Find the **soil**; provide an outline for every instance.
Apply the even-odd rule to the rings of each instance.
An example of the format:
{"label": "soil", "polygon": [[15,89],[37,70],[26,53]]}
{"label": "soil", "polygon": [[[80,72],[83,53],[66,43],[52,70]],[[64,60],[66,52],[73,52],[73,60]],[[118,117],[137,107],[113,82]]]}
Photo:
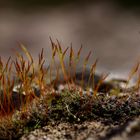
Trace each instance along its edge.
{"label": "soil", "polygon": [[[56,89],[52,89],[48,90],[42,95],[37,93],[41,92],[36,89],[34,99],[23,108],[16,110],[10,119],[5,119],[1,120],[0,131],[0,139],[6,139],[37,140],[59,140],[57,139],[66,140],[116,140],[120,140],[124,139],[129,140],[133,139],[136,140],[140,137],[140,97],[139,91],[134,87],[122,87],[122,80],[118,80],[105,83],[96,94],[90,89],[82,89],[79,85],[69,84],[65,84],[61,85]],[[108,87],[112,87],[108,90],[102,90],[102,88]]]}

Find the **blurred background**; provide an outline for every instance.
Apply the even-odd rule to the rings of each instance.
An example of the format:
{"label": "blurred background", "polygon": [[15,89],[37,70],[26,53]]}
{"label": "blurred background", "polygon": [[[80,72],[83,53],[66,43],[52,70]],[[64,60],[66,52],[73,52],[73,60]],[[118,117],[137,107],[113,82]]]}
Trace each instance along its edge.
{"label": "blurred background", "polygon": [[[67,47],[72,43],[74,49],[78,50],[82,43],[83,46],[82,57],[83,59],[91,49],[93,53],[88,64],[92,64],[97,57],[99,61],[97,69],[100,72],[112,73],[113,76],[125,77],[131,69],[140,58],[140,2],[137,0],[23,0],[5,0],[0,2],[0,55],[3,59],[7,60],[7,57],[15,55],[15,50],[19,50],[18,43],[21,42],[26,45],[29,51],[31,52],[35,59],[37,59],[38,54],[43,47],[45,51],[45,56],[49,63],[50,53],[50,45],[49,36],[51,36],[54,41],[58,39],[63,47]],[[79,68],[82,63],[82,59],[79,65]]]}

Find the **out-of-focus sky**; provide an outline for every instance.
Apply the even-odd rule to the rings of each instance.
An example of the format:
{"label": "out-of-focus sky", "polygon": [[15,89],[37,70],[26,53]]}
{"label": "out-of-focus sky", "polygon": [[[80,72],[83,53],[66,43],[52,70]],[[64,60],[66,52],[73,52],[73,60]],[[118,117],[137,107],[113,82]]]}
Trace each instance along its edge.
{"label": "out-of-focus sky", "polygon": [[83,44],[84,48],[82,54],[82,59],[91,49],[93,52],[93,56],[92,54],[89,64],[93,63],[96,58],[99,58],[98,70],[102,72],[104,71],[123,75],[127,74],[130,69],[140,58],[140,12],[139,8],[140,2],[137,0],[75,0],[26,0],[14,0],[10,2],[5,0],[4,2],[0,1],[0,54],[3,58],[7,58],[11,55],[13,56],[18,47],[17,47],[19,42],[24,43],[36,59],[41,48],[45,48],[45,55],[48,60],[50,56],[50,52],[49,45],[50,47],[49,35],[53,40],[58,39],[61,43],[63,47],[67,47],[72,43],[75,50],[76,50]]}

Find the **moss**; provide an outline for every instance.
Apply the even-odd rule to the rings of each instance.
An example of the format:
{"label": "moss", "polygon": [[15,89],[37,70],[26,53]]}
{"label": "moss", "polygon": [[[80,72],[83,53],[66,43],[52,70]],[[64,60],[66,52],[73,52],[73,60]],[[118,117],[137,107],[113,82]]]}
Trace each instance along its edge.
{"label": "moss", "polygon": [[[23,45],[23,43],[21,47],[25,54],[28,59],[27,61],[21,54],[17,53],[17,58],[11,61],[10,62],[11,58],[9,58],[5,66],[0,58],[0,86],[1,92],[0,112],[0,116],[2,120],[0,124],[0,138],[10,138],[16,139],[22,136],[23,134],[28,133],[33,130],[44,126],[50,124],[56,124],[64,122],[68,122],[72,124],[95,120],[99,121],[105,124],[117,124],[126,122],[128,119],[133,118],[140,115],[140,96],[138,93],[137,95],[139,84],[140,86],[139,77],[135,87],[133,88],[127,88],[127,86],[133,75],[137,73],[139,67],[139,63],[133,68],[126,83],[126,87],[122,89],[117,82],[117,87],[112,81],[108,82],[104,82],[107,75],[95,76],[95,72],[96,66],[97,61],[96,60],[87,74],[86,67],[91,51],[87,56],[84,61],[81,73],[78,73],[78,79],[76,76],[75,66],[76,66],[80,56],[81,47],[75,56],[71,47],[69,56],[70,60],[69,68],[67,71],[64,61],[68,48],[63,51],[59,42],[55,43],[51,40],[52,46],[52,56],[51,65],[54,64],[55,65],[55,54],[59,55],[60,66],[62,71],[63,77],[62,82],[59,78],[59,68],[55,67],[56,77],[52,80],[53,75],[51,75],[53,66],[51,66],[48,68],[44,68],[44,63],[43,48],[39,56],[37,69],[35,72],[35,63],[31,55]],[[12,81],[10,76],[12,72],[12,68],[14,68],[16,72],[16,81],[13,77]],[[62,84],[64,88],[61,91],[56,85],[60,86],[58,85]],[[10,101],[9,95],[15,95]],[[91,84],[92,91],[89,90],[90,83],[89,82],[93,83]],[[9,119],[5,124],[6,117],[9,117]],[[18,108],[14,108],[17,104],[18,102],[19,104]],[[15,92],[15,86],[18,87]],[[19,96],[24,99],[17,98]],[[46,79],[49,79],[49,84]],[[12,112],[9,111],[12,107]],[[83,87],[85,84],[87,88]],[[93,84],[95,88],[92,88]]]}

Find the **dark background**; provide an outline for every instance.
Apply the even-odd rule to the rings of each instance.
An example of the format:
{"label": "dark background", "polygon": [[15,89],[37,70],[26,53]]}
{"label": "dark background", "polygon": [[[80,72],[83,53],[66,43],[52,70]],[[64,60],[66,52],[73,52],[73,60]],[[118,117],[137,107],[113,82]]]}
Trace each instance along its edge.
{"label": "dark background", "polygon": [[22,7],[26,8],[25,7],[27,8],[43,6],[43,7],[46,6],[58,6],[64,4],[74,3],[77,4],[86,3],[90,2],[91,4],[91,2],[94,3],[98,2],[107,1],[113,2],[120,6],[124,8],[135,8],[140,6],[140,1],[138,0],[9,0],[11,1],[7,0],[3,0],[5,1],[0,1],[0,3],[1,7],[6,6],[4,7],[11,6],[19,8],[24,8]]}
{"label": "dark background", "polygon": [[75,52],[83,43],[84,50],[82,53],[82,59],[91,49],[94,53],[90,60],[90,64],[92,64],[96,58],[99,58],[98,70],[102,72],[106,71],[114,74],[123,76],[127,74],[135,63],[140,59],[140,0],[4,0],[0,2],[0,56],[6,58],[10,56],[14,56],[15,50],[19,50],[17,46],[17,42],[21,42],[25,44],[34,57],[37,59],[38,53],[42,48],[46,48],[45,53],[46,58],[49,59],[51,54],[48,50],[48,46],[50,45],[49,36],[60,41],[63,47],[68,47],[72,42]]}

